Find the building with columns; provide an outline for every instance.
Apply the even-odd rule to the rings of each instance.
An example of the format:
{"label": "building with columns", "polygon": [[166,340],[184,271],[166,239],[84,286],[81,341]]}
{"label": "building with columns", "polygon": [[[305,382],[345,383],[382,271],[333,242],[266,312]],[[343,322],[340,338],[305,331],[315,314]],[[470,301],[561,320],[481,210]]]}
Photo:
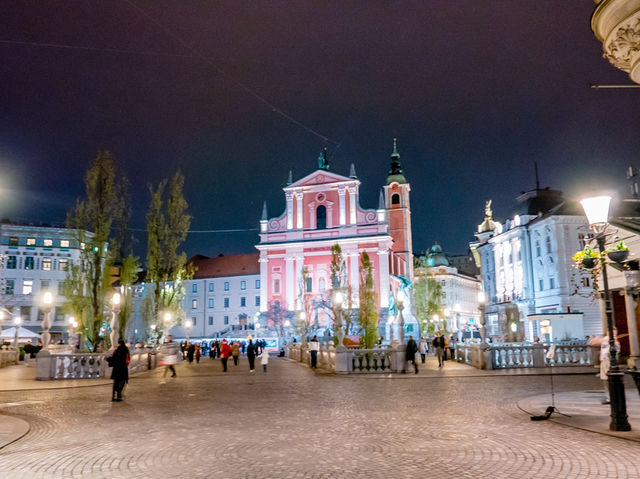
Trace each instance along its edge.
{"label": "building with columns", "polygon": [[[341,248],[346,270],[343,280],[350,288],[353,307],[358,307],[360,275],[359,268],[362,253],[367,252],[373,266],[373,275],[379,310],[382,314],[381,323],[386,316],[389,306],[392,274],[407,276],[412,275],[412,255],[409,200],[409,185],[403,175],[395,142],[390,171],[376,210],[361,208],[359,201],[360,184],[352,164],[349,177],[331,172],[325,150],[318,159],[318,167],[315,171],[283,188],[286,207],[280,216],[268,218],[266,203],[260,223],[260,242],[256,247],[260,253],[260,311],[266,314],[270,306],[277,302],[290,313],[302,312],[302,298],[311,299],[314,309],[314,317],[310,321],[316,328],[329,328],[331,324],[330,304],[332,247],[337,244]],[[304,268],[307,272],[306,284],[302,284]]]}

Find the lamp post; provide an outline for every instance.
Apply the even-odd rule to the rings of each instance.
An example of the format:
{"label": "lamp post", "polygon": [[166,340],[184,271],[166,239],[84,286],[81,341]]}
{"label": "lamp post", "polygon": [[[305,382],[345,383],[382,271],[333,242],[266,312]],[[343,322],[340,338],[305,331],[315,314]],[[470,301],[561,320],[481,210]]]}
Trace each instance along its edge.
{"label": "lamp post", "polygon": [[462,332],[460,321],[460,314],[461,308],[458,302],[454,306],[455,320],[456,330],[458,338],[458,342],[459,341],[461,340]]}
{"label": "lamp post", "polygon": [[156,324],[152,324],[151,323],[150,328],[152,330],[151,337],[151,341],[153,345],[157,344],[157,333],[156,335],[157,326]]}
{"label": "lamp post", "polygon": [[50,318],[52,310],[53,300],[53,294],[47,290],[42,297],[42,301],[44,308],[44,317],[42,325],[42,335],[43,349],[47,349],[50,342],[51,337],[49,332],[51,325],[51,320]]}
{"label": "lamp post", "polygon": [[68,319],[68,343],[71,347],[73,344],[73,337],[75,333],[75,328],[77,323],[75,322],[75,318],[71,315]]}
{"label": "lamp post", "polygon": [[256,323],[255,325],[255,329],[256,341],[258,337],[259,337],[258,332],[261,326],[260,323]]}
{"label": "lamp post", "polygon": [[605,309],[610,356],[610,367],[607,373],[610,398],[611,418],[609,429],[616,431],[627,431],[631,430],[626,410],[626,401],[623,378],[625,374],[620,370],[615,349],[614,326],[614,318],[608,281],[606,263],[604,259],[605,249],[606,232],[608,225],[609,206],[611,200],[611,196],[599,196],[583,199],[581,202],[599,249],[604,291]]}
{"label": "lamp post", "polygon": [[110,334],[111,348],[115,349],[117,345],[117,341],[119,338],[119,325],[118,314],[120,310],[121,302],[121,295],[116,291],[111,298],[111,313],[112,315],[110,327],[111,329]]}
{"label": "lamp post", "polygon": [[192,324],[191,320],[186,320],[185,323],[186,335],[186,339],[187,343],[189,342],[190,328],[191,330]]}
{"label": "lamp post", "polygon": [[21,318],[17,315],[14,319],[15,332],[14,341],[14,347],[16,348],[18,347],[19,331],[20,326],[21,322]]}
{"label": "lamp post", "polygon": [[164,337],[166,338],[168,335],[169,331],[169,327],[172,320],[172,313],[169,311],[165,311],[163,315],[164,331]]}
{"label": "lamp post", "polygon": [[[486,296],[484,292],[480,291],[477,296],[479,306],[480,316],[480,323],[479,328],[480,326],[481,343],[484,347],[486,344],[486,320],[485,316],[486,300]],[[470,334],[472,335],[471,339],[473,339],[473,329]]]}

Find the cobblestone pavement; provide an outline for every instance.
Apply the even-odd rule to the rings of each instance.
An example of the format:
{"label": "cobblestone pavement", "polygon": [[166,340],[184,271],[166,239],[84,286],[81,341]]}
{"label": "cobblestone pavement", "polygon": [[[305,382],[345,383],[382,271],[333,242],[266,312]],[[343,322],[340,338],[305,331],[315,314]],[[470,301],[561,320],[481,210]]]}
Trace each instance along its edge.
{"label": "cobblestone pavement", "polygon": [[[447,377],[435,378],[406,375],[396,379],[317,375],[301,365],[273,358],[266,375],[259,370],[250,375],[245,361],[224,376],[217,361],[208,360],[198,365],[180,366],[177,378],[163,381],[158,371],[132,379],[123,403],[111,403],[109,386],[56,390],[0,392],[0,404],[12,403],[13,407],[0,409],[0,422],[4,414],[29,421],[29,434],[0,450],[0,478],[165,478],[181,477],[198,478],[374,478],[401,477],[424,478],[640,478],[640,448],[637,443],[577,430],[548,422],[534,423],[515,406],[519,399],[548,391],[548,380],[545,376]],[[598,389],[600,383],[594,376],[557,376],[557,391]]]}

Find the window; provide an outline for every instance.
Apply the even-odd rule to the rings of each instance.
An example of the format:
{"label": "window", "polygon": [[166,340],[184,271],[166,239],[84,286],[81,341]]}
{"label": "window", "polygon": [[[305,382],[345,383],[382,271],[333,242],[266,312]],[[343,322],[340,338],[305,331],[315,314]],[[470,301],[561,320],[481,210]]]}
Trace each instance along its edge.
{"label": "window", "polygon": [[214,317],[210,316],[208,318],[208,325],[212,326],[213,324],[213,318]]}
{"label": "window", "polygon": [[242,290],[246,290],[246,280],[245,282],[244,280],[240,282],[240,289]]}
{"label": "window", "polygon": [[224,325],[228,325],[229,323],[229,316],[224,316]]}
{"label": "window", "polygon": [[273,292],[274,294],[279,295],[280,293],[280,279],[277,279],[277,278],[273,280]]}
{"label": "window", "polygon": [[224,299],[224,308],[229,308],[229,299],[230,298],[226,297]]}
{"label": "window", "polygon": [[22,294],[27,295],[32,293],[33,291],[33,280],[23,280],[23,283]]}
{"label": "window", "polygon": [[228,282],[224,282],[224,291],[229,291],[230,289],[230,283]]}
{"label": "window", "polygon": [[43,243],[44,247],[52,248],[51,247],[53,246],[53,242],[52,239],[44,239]]}
{"label": "window", "polygon": [[256,280],[255,281],[255,289],[260,289],[260,280],[258,279]]}
{"label": "window", "polygon": [[241,297],[240,300],[240,306],[242,307],[246,307],[246,297]]}
{"label": "window", "polygon": [[57,284],[57,292],[58,296],[64,296],[64,285],[63,281],[59,281]]}
{"label": "window", "polygon": [[552,251],[551,244],[551,240],[550,236],[547,236],[546,239],[546,250],[547,254],[550,254]]}
{"label": "window", "polygon": [[192,319],[192,326],[196,326],[197,320],[197,318],[195,317],[190,318]]}
{"label": "window", "polygon": [[320,292],[324,292],[326,289],[326,282],[324,278],[320,278],[319,283],[319,290]]}
{"label": "window", "polygon": [[5,294],[8,295],[14,295],[15,281],[14,279],[8,279],[6,280],[5,281]]}
{"label": "window", "polygon": [[258,307],[260,306],[260,296],[255,296],[255,306]]}
{"label": "window", "polygon": [[555,287],[555,282],[554,278],[550,278],[549,281],[549,287],[550,289],[554,289]]}
{"label": "window", "polygon": [[197,283],[194,282],[192,285],[192,291],[193,293],[197,293],[198,292]]}
{"label": "window", "polygon": [[15,256],[8,256],[7,261],[7,269],[16,269],[17,265],[17,257]]}
{"label": "window", "polygon": [[392,205],[399,205],[400,203],[400,196],[398,193],[394,193],[391,197],[391,201]]}
{"label": "window", "polygon": [[326,229],[326,207],[323,205],[321,205],[317,207],[316,212],[316,229]]}
{"label": "window", "polygon": [[60,243],[60,247],[63,248],[69,248],[70,243],[69,240],[61,240]]}
{"label": "window", "polygon": [[28,238],[26,243],[28,247],[34,247],[36,244],[36,239],[34,238]]}
{"label": "window", "polygon": [[26,320],[27,321],[31,321],[31,306],[22,306],[20,309],[20,316]]}
{"label": "window", "polygon": [[58,263],[58,267],[59,271],[67,271],[68,265],[68,259],[59,259]]}
{"label": "window", "polygon": [[214,283],[212,282],[210,282],[208,286],[209,286],[209,292],[214,292]]}
{"label": "window", "polygon": [[197,309],[198,305],[198,303],[197,299],[193,299],[192,302],[192,309]]}
{"label": "window", "polygon": [[208,301],[208,307],[211,309],[215,308],[214,307],[214,298],[209,298]]}
{"label": "window", "polygon": [[307,277],[306,280],[306,291],[307,293],[311,293],[312,291],[312,277]]}
{"label": "window", "polygon": [[10,237],[9,240],[9,246],[18,246],[18,237]]}
{"label": "window", "polygon": [[50,258],[43,258],[42,263],[42,270],[46,271],[50,271],[52,267],[52,259]]}
{"label": "window", "polygon": [[34,257],[28,256],[25,258],[24,269],[27,270],[33,270],[34,268]]}
{"label": "window", "polygon": [[542,291],[543,291],[544,287],[543,289],[543,279],[540,279],[539,282],[539,290]]}
{"label": "window", "polygon": [[37,311],[37,320],[39,321],[43,321],[44,319],[45,311],[42,309],[38,308]]}
{"label": "window", "polygon": [[[582,277],[582,285],[585,287],[589,287],[590,285],[590,281],[588,277],[584,277],[583,279]],[[8,292],[7,294],[9,294]]]}
{"label": "window", "polygon": [[64,312],[63,314],[62,308],[57,308],[55,309],[54,318],[55,318],[54,321],[56,321],[61,322],[59,321],[64,321],[65,317]]}
{"label": "window", "polygon": [[49,290],[49,281],[47,280],[41,280],[40,285],[40,289],[41,291],[45,291]]}
{"label": "window", "polygon": [[538,240],[537,239],[535,244],[536,252],[536,256],[539,257],[541,256],[541,250],[540,241]]}

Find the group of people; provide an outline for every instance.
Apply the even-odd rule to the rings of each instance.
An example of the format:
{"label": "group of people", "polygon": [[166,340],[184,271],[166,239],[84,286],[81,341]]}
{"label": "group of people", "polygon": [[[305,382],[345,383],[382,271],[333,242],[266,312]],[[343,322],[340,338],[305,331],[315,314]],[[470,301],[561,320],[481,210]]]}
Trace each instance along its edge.
{"label": "group of people", "polygon": [[184,341],[180,343],[180,349],[183,360],[187,359],[189,363],[193,363],[194,359],[198,364],[202,355],[202,346],[198,343],[195,344],[189,341]]}
{"label": "group of people", "polygon": [[[249,370],[252,374],[255,370],[255,362],[256,358],[260,359],[263,368],[263,372],[266,373],[269,359],[269,352],[263,340],[254,342],[249,338],[248,344],[242,346],[242,352],[245,353],[249,364]],[[219,346],[219,355],[223,368],[223,372],[228,372],[227,365],[229,357],[232,357],[235,366],[238,366],[241,348],[241,345],[237,342],[228,343],[226,339],[223,339]],[[211,356],[213,360],[216,356]],[[212,351],[215,349],[212,346]]]}
{"label": "group of people", "polygon": [[[422,364],[424,364],[430,349],[429,344],[426,338],[422,337],[418,343],[414,340],[413,336],[409,336],[409,340],[406,349],[406,360],[414,366],[415,375],[419,372],[418,366],[415,355],[420,354]],[[438,367],[442,368],[447,358],[447,350],[450,350],[450,357],[453,358],[455,354],[455,339],[451,336],[451,342],[448,342],[439,330],[431,341],[431,345],[433,349],[434,353],[438,360]]]}

